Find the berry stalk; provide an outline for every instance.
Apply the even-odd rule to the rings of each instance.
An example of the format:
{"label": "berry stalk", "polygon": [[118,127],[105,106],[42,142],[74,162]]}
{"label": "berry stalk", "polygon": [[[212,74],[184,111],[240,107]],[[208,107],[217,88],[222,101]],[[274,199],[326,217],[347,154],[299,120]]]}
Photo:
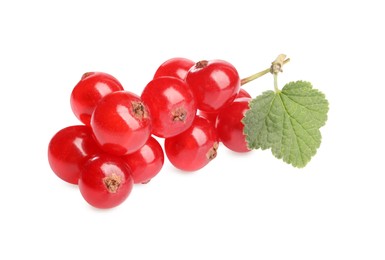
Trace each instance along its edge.
{"label": "berry stalk", "polygon": [[247,77],[242,79],[241,81],[241,85],[243,85],[252,81],[260,77],[261,77],[270,72],[271,73],[276,74],[277,72],[277,68],[280,72],[282,67],[282,66],[290,61],[290,58],[285,59],[286,56],[282,54],[278,56],[276,60],[272,62],[272,65],[268,68],[264,70]]}

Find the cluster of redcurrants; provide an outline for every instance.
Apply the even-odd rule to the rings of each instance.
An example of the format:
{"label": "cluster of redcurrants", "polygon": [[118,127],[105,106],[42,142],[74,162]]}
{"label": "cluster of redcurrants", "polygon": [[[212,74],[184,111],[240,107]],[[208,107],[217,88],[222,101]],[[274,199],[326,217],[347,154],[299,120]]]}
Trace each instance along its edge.
{"label": "cluster of redcurrants", "polygon": [[154,77],[145,87],[140,96],[125,90],[117,79],[109,74],[101,72],[85,73],[72,91],[70,101],[73,112],[83,124],[65,128],[56,133],[50,141],[48,149],[48,160],[53,171],[64,181],[74,184],[78,184],[81,194],[88,203],[97,208],[110,208],[121,204],[129,195],[135,183],[147,183],[160,172],[164,162],[164,154],[162,146],[158,143],[158,138],[164,138],[164,151],[171,164],[183,171],[195,171],[205,166],[216,156],[219,142],[235,152],[248,152],[241,120],[248,107],[250,95],[239,86],[241,82],[237,71],[234,66],[223,60],[200,61],[196,63],[186,58],[173,58],[163,63],[156,71]]}

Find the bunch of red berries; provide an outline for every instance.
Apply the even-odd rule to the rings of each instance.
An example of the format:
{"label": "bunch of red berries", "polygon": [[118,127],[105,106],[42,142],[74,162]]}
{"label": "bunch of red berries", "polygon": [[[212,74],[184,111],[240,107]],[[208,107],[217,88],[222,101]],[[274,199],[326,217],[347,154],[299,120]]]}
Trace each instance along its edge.
{"label": "bunch of red berries", "polygon": [[129,195],[135,183],[147,183],[160,172],[164,162],[164,154],[162,146],[157,142],[160,138],[164,139],[164,150],[168,159],[176,168],[186,171],[195,171],[203,167],[216,157],[219,141],[234,152],[248,152],[241,120],[248,107],[250,95],[239,87],[241,83],[237,70],[229,63],[222,60],[200,61],[196,63],[184,58],[173,58],[163,63],[156,71],[154,77],[145,87],[140,96],[123,89],[121,83],[109,74],[101,72],[85,73],[72,91],[70,101],[73,112],[83,125],[70,126],[59,131],[51,139],[48,149],[48,158],[50,166],[57,176],[69,183],[78,184],[81,194],[88,203],[97,208],[110,208],[121,204]]}

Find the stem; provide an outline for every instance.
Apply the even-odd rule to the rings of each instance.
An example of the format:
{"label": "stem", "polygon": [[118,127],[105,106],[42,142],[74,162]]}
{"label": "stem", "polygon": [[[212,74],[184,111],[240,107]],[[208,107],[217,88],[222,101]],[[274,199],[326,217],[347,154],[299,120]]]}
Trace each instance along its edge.
{"label": "stem", "polygon": [[274,74],[274,86],[275,92],[279,93],[278,92],[280,91],[278,87],[278,73],[274,73],[273,76]]}
{"label": "stem", "polygon": [[[252,81],[258,78],[263,76],[268,73],[271,72],[271,67],[268,68],[264,70],[254,74],[241,80],[241,85],[243,85]],[[283,65],[289,62],[290,60],[290,58],[286,59],[285,59],[282,64]]]}
{"label": "stem", "polygon": [[254,74],[241,80],[241,85],[243,85],[252,81],[270,72],[270,68],[264,70]]}

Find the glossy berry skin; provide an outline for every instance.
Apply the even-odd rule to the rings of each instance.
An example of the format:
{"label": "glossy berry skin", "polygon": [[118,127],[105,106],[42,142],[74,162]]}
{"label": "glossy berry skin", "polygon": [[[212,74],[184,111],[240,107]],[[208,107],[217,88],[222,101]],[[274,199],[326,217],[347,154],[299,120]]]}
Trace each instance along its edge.
{"label": "glossy berry skin", "polygon": [[165,152],[170,162],[178,169],[186,171],[195,171],[201,169],[217,156],[218,140],[214,126],[206,119],[197,115],[190,129],[176,136],[165,139]]}
{"label": "glossy berry skin", "polygon": [[242,98],[244,97],[251,98],[251,96],[245,89],[241,88],[240,88],[238,93],[236,97],[237,98]]}
{"label": "glossy berry skin", "polygon": [[54,173],[60,178],[65,181],[72,184],[78,184],[81,168],[85,161],[96,154],[101,153],[100,149],[92,137],[92,133],[89,127],[82,125],[77,125],[75,126],[70,126],[60,130],[51,139],[48,146],[48,158],[49,164]]}
{"label": "glossy berry skin", "polygon": [[217,112],[224,107],[228,106],[236,97],[240,87],[240,79],[237,71],[234,66],[227,62],[222,60],[214,60],[208,61],[204,60],[195,64],[189,71],[186,76],[186,81],[193,92],[197,102],[197,109],[207,112]]}
{"label": "glossy berry skin", "polygon": [[216,120],[218,113],[219,112],[207,112],[199,110],[197,114],[203,117],[209,121],[215,126]]}
{"label": "glossy berry skin", "polygon": [[90,159],[83,166],[79,181],[79,189],[83,197],[88,203],[94,207],[104,209],[115,207],[121,204],[128,197],[132,190],[133,186],[133,180],[130,169],[120,158],[105,154],[101,154]]}
{"label": "glossy berry skin", "polygon": [[91,116],[97,104],[101,98],[112,92],[123,90],[123,88],[121,84],[116,78],[109,74],[102,72],[89,72],[84,74],[81,79],[77,84],[72,91],[70,98],[70,102],[72,110],[77,118],[83,123],[87,125],[90,125]]}
{"label": "glossy berry skin", "polygon": [[151,133],[151,118],[148,108],[140,98],[140,97],[133,93],[128,91],[118,91],[111,93],[100,100],[93,113],[91,119],[91,127],[96,140],[103,150],[108,153],[119,156],[135,152],[136,151],[145,144]]}
{"label": "glossy berry skin", "polygon": [[135,184],[143,183],[143,184],[148,182],[159,173],[163,166],[164,162],[164,153],[162,148],[158,141],[153,137],[151,136],[147,141],[145,145],[140,148],[139,150],[131,154],[122,157],[123,161],[128,164],[132,172],[132,176]]}
{"label": "glossy berry skin", "polygon": [[189,70],[195,63],[194,61],[185,58],[177,57],[176,58],[172,58],[166,61],[160,65],[154,75],[154,79],[155,78],[166,76],[169,76],[177,78],[184,80]]}
{"label": "glossy berry skin", "polygon": [[246,97],[235,99],[233,103],[219,112],[217,119],[216,124],[217,133],[220,140],[226,147],[233,151],[238,152],[248,152],[250,151],[247,147],[245,136],[243,132],[244,126],[241,120],[243,119],[244,115],[249,108],[249,103],[251,98]]}
{"label": "glossy berry skin", "polygon": [[152,134],[153,134],[159,137],[166,138],[179,134],[189,128],[193,121],[196,113],[196,103],[192,92],[184,81],[173,77],[160,77],[154,79],[147,84],[141,95],[143,102],[146,103],[150,111],[152,118]]}
{"label": "glossy berry skin", "polygon": [[[219,112],[207,112],[199,110],[198,113],[201,116],[209,120],[209,121],[215,125],[216,124],[216,120]],[[241,88],[236,97],[237,100],[237,98],[246,97],[251,98],[250,94],[245,90]]]}

